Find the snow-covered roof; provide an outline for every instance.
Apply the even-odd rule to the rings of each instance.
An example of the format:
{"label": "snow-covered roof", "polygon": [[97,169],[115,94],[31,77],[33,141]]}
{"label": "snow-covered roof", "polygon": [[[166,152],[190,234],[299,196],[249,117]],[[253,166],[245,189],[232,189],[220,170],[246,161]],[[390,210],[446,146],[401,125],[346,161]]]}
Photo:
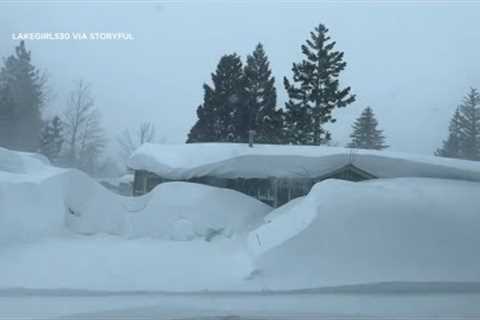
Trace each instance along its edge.
{"label": "snow-covered roof", "polygon": [[480,181],[480,162],[444,158],[383,151],[349,149],[345,148],[322,146],[274,145],[255,145],[250,148],[247,144],[225,143],[197,143],[172,145],[160,144],[143,144],[130,158],[128,164],[132,169],[149,171],[168,179],[189,179],[194,177],[209,176],[232,178],[305,177],[321,177],[350,164],[379,178],[408,177],[428,177]]}

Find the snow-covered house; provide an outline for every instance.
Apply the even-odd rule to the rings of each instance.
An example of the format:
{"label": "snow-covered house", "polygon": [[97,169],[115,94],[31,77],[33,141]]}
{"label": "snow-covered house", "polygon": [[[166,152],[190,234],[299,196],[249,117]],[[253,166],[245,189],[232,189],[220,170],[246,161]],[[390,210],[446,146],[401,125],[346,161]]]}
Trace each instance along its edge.
{"label": "snow-covered house", "polygon": [[129,167],[135,170],[133,191],[135,196],[147,193],[160,183],[172,181],[188,181],[236,190],[252,196],[275,207],[279,206],[294,198],[307,194],[315,183],[330,178],[357,181],[379,178],[412,177],[424,177],[476,181],[480,182],[480,162],[469,161],[382,151],[360,150],[321,146],[263,145],[249,146],[245,144],[223,143],[197,143],[193,144],[163,145],[159,144],[144,144],[133,154],[129,161]]}

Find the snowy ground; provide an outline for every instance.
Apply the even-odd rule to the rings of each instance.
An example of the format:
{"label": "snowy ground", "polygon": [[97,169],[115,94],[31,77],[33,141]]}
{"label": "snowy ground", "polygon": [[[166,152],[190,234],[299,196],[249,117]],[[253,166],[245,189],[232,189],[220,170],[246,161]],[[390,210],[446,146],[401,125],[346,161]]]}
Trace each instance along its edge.
{"label": "snowy ground", "polygon": [[[244,233],[220,235],[208,241],[202,236],[196,238],[189,223],[187,230],[176,230],[173,234],[189,241],[174,241],[161,235],[154,237],[155,227],[144,235],[137,233],[132,237],[130,232],[115,234],[78,234],[67,228],[57,234],[49,234],[26,240],[21,237],[0,246],[0,288],[82,289],[115,291],[136,290],[156,291],[249,290],[280,290],[390,281],[457,281],[480,282],[478,247],[480,240],[480,216],[477,210],[480,205],[480,183],[432,179],[416,179],[404,178],[355,183],[332,180],[317,184],[309,195],[271,212],[265,218],[268,222],[252,230],[247,239]],[[171,197],[162,204],[151,201],[159,216],[177,215],[206,231],[208,225],[202,226],[201,215],[195,223],[195,209],[184,203],[175,206]],[[226,212],[210,225],[223,221],[222,226],[229,222],[225,215],[237,213],[228,210],[227,202],[216,209],[217,213]],[[214,206],[203,203],[202,215],[212,214]],[[201,207],[203,197],[198,193],[198,200],[188,200]],[[152,225],[160,224],[162,219],[145,219],[143,222],[158,221]],[[13,234],[13,226],[22,227],[17,223],[12,223],[7,231]],[[159,229],[170,234],[168,224]],[[168,184],[163,187],[163,194],[168,193]],[[212,188],[206,188],[206,195],[211,195]],[[173,227],[179,224],[170,219]]]}
{"label": "snowy ground", "polygon": [[202,240],[185,242],[181,241],[168,241],[150,238],[136,239],[127,239],[117,236],[104,235],[88,236],[79,235],[75,236],[71,235],[59,238],[50,238],[29,243],[21,243],[4,247],[0,251],[0,289],[12,288],[55,289],[61,288],[116,291],[134,291],[138,290],[159,291],[225,290],[242,287],[245,278],[253,268],[251,260],[240,247],[241,243],[230,240],[221,240],[209,242]]}
{"label": "snowy ground", "polygon": [[0,318],[13,320],[36,319],[131,319],[153,320],[182,319],[194,320],[219,319],[237,320],[244,319],[283,320],[354,319],[358,320],[393,319],[434,319],[441,320],[480,319],[480,294],[460,294],[450,295],[446,294],[406,295],[338,295],[333,294],[319,295],[237,295],[233,294],[221,295],[135,295],[113,296],[69,296],[57,291],[57,296],[0,296]]}
{"label": "snowy ground", "polygon": [[[325,318],[362,319],[376,317],[382,319],[434,317],[441,319],[480,318],[480,261],[478,253],[480,241],[480,183],[463,181],[421,178],[380,179],[356,183],[330,179],[316,184],[309,194],[275,210],[252,198],[234,191],[186,183],[162,184],[145,196],[134,198],[122,197],[112,193],[78,171],[53,168],[41,158],[0,148],[0,319],[52,318],[64,316],[68,319],[114,318],[171,319],[233,315],[256,319],[312,319]],[[466,282],[465,286],[449,285],[439,291],[437,284],[401,294],[390,285],[387,291],[322,291],[281,294],[277,291],[392,281]]]}

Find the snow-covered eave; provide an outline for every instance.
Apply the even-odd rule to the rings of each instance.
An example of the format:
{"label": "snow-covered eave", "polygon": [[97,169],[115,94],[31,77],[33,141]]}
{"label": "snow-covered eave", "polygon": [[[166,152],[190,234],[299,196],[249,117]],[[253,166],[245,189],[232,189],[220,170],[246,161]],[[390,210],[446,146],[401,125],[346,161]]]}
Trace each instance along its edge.
{"label": "snow-covered eave", "polygon": [[[319,166],[313,171],[303,165],[304,162],[312,163],[318,161],[319,157],[289,156],[284,156],[280,165],[277,160],[278,156],[266,155],[242,155],[231,159],[210,163],[196,167],[170,167],[158,162],[156,164],[149,161],[140,165],[134,161],[130,162],[129,167],[135,170],[141,170],[153,173],[163,178],[175,180],[186,180],[194,178],[207,176],[223,178],[260,178],[264,179],[283,178],[306,178],[319,177],[340,169],[348,165],[348,161],[332,163],[328,166]],[[276,162],[276,166],[270,165]],[[270,167],[266,171],[266,166]]]}
{"label": "snow-covered eave", "polygon": [[199,144],[173,145],[159,145],[147,144],[141,147],[134,153],[129,161],[129,167],[135,170],[144,170],[158,175],[166,179],[183,180],[204,176],[211,176],[223,178],[311,178],[315,179],[326,176],[346,166],[351,165],[375,177],[383,178],[406,177],[427,177],[476,181],[480,181],[480,163],[470,161],[369,150],[354,150],[342,148],[315,146],[293,146],[259,145],[249,149],[246,145],[236,144],[203,143]]}

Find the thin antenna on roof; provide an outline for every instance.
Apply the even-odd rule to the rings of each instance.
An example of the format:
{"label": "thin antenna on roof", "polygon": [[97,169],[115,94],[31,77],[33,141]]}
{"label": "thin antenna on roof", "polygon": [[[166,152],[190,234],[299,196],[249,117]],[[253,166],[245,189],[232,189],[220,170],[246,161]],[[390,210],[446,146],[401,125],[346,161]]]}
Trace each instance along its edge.
{"label": "thin antenna on roof", "polygon": [[348,164],[352,164],[354,163],[356,150],[352,148],[353,149],[350,149],[348,156]]}

